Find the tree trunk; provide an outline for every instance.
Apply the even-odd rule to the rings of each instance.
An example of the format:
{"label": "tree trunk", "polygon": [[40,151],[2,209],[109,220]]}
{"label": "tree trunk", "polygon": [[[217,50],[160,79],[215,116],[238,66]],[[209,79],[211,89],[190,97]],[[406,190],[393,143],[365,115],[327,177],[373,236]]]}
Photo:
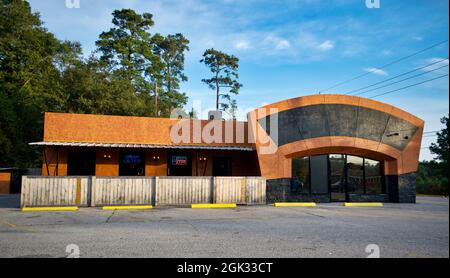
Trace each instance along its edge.
{"label": "tree trunk", "polygon": [[216,110],[219,110],[219,89],[218,74],[218,70],[216,73]]}

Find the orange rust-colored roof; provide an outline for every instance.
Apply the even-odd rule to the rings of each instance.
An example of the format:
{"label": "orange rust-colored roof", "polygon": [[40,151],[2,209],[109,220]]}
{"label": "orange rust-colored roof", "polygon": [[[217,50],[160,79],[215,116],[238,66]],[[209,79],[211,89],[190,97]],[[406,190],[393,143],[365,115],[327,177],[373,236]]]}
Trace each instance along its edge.
{"label": "orange rust-colored roof", "polygon": [[[195,141],[193,135],[194,121],[204,130],[205,126],[212,121],[203,120],[185,120],[190,122],[190,142],[176,143],[172,142],[170,133],[173,126],[181,122],[178,119],[123,116],[58,113],[48,112],[45,113],[44,130],[44,142],[74,142],[87,143],[132,144],[173,145],[222,146],[245,147],[254,147],[254,144],[248,142],[248,129],[247,122],[232,121],[233,131],[233,135],[231,139],[225,140],[225,122],[221,122],[222,128],[222,143],[206,143],[203,139]],[[235,131],[243,130],[243,140],[238,140]]]}

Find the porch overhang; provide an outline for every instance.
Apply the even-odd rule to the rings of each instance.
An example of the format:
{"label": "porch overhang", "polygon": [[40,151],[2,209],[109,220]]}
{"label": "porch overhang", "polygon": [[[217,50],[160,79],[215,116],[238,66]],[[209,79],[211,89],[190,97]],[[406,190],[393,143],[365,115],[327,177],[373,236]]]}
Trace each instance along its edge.
{"label": "porch overhang", "polygon": [[139,144],[117,143],[105,143],[83,142],[54,142],[42,141],[40,142],[35,142],[29,143],[29,145],[36,146],[48,146],[71,147],[86,147],[109,148],[128,148],[151,149],[173,149],[208,150],[215,150],[238,151],[255,151],[255,148],[251,147],[229,146],[197,145],[173,145],[151,144]]}

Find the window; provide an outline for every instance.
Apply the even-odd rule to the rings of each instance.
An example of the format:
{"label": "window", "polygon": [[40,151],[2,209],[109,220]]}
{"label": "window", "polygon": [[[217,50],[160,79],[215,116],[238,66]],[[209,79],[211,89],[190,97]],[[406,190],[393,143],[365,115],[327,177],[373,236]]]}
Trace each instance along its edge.
{"label": "window", "polygon": [[95,152],[91,150],[81,149],[74,149],[68,151],[68,162],[67,160],[68,166],[68,176],[84,176],[95,175],[95,171],[96,157]]}
{"label": "window", "polygon": [[309,157],[302,157],[300,158],[293,158],[292,161],[292,175],[293,181],[291,185],[291,190],[294,192],[299,192],[308,193],[310,190],[310,172]]}
{"label": "window", "polygon": [[381,163],[378,161],[371,160],[369,159],[365,159],[365,179],[366,193],[370,194],[383,193],[382,186]]}
{"label": "window", "polygon": [[310,158],[311,176],[311,193],[328,193],[328,155],[320,155],[318,156],[313,156]]}
{"label": "window", "polygon": [[119,176],[144,176],[145,170],[144,172],[145,166],[145,158],[144,154],[135,152],[129,152],[125,153],[122,153],[120,157],[119,166]]}
{"label": "window", "polygon": [[364,159],[360,157],[357,157],[348,155],[347,158],[347,189],[349,193],[364,193]]}
{"label": "window", "polygon": [[382,163],[378,161],[356,156],[341,154],[331,154],[327,155],[322,155],[307,157],[298,157],[292,159],[292,169],[291,192],[314,193],[321,194],[331,192],[331,200],[345,200],[348,193],[365,194],[380,194],[385,193],[382,171]]}

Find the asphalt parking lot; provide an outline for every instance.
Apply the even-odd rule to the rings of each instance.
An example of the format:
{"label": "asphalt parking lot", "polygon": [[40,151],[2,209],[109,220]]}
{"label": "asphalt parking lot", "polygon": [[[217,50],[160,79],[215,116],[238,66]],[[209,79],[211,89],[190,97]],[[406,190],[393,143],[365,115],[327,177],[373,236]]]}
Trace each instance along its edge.
{"label": "asphalt parking lot", "polygon": [[363,208],[349,208],[337,203],[321,204],[314,208],[259,206],[241,206],[235,209],[158,208],[142,211],[104,211],[98,208],[83,208],[75,212],[21,212],[16,206],[17,196],[0,195],[0,257],[66,257],[73,252],[73,246],[79,249],[80,257],[361,257],[367,257],[366,247],[370,244],[378,245],[381,257],[449,257],[449,202],[447,198],[427,197],[418,197],[418,204],[387,204],[383,207]]}

